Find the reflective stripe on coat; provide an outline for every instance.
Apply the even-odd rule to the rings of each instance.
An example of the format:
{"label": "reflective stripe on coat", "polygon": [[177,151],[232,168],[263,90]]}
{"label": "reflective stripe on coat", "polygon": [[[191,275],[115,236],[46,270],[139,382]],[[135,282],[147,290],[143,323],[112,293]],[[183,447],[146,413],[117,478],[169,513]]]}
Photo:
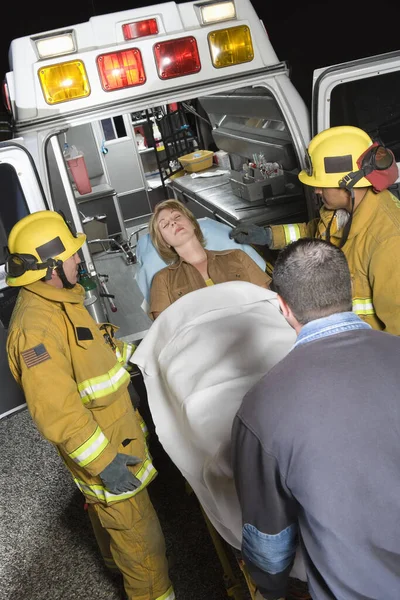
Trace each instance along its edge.
{"label": "reflective stripe on coat", "polygon": [[[348,239],[343,248],[351,271],[353,290],[353,311],[375,329],[382,330],[400,336],[400,201],[387,190],[376,194],[370,188],[355,211]],[[320,210],[320,218],[307,223],[271,226],[273,237],[272,249],[282,248],[288,243],[302,237],[314,237],[325,239],[327,228],[332,218],[332,212],[323,207]],[[336,216],[331,223],[330,241],[337,246],[341,243],[342,231],[337,231]]]}
{"label": "reflective stripe on coat", "polygon": [[[134,346],[107,337],[83,305],[84,291],[79,284],[71,290],[57,289],[40,280],[20,290],[10,325],[7,343],[7,350],[10,368],[16,380],[23,388],[29,410],[36,425],[44,437],[55,445],[78,486],[86,497],[88,502],[115,502],[134,495],[146,486],[157,475],[147,448],[141,424],[143,420],[133,406],[127,389],[130,382],[130,375],[123,366],[133,353]],[[129,469],[143,482],[138,489],[120,496],[113,495],[105,490],[99,474],[114,458],[119,452],[136,456],[143,460]],[[37,364],[25,363],[23,352],[37,348],[45,349],[45,359]]]}

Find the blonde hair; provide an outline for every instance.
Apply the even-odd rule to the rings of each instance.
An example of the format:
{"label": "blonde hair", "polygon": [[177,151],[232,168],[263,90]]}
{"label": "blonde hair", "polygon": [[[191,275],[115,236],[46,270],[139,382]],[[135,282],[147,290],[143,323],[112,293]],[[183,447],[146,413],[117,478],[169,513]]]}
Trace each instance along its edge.
{"label": "blonde hair", "polygon": [[185,207],[180,201],[173,199],[169,199],[159,203],[155,207],[154,212],[149,221],[149,231],[152,242],[158,253],[165,262],[170,263],[178,261],[179,256],[173,247],[168,246],[164,240],[158,227],[157,218],[161,211],[165,209],[176,210],[183,215],[188,218],[194,227],[194,233],[201,244],[204,248],[206,242],[198,222],[192,212]]}

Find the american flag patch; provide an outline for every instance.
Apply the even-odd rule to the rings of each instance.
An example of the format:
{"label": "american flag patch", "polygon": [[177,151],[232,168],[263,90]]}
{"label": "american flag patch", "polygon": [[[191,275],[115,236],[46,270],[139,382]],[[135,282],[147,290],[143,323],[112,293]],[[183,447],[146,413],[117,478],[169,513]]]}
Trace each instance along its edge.
{"label": "american flag patch", "polygon": [[40,344],[32,348],[24,351],[21,354],[27,367],[30,368],[47,360],[51,358],[44,345],[45,344]]}

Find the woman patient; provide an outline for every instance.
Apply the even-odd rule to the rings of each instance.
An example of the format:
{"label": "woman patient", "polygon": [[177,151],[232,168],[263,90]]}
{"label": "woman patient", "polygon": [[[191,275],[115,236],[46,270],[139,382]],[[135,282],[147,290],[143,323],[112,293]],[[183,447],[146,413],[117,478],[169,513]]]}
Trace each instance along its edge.
{"label": "woman patient", "polygon": [[172,303],[187,293],[207,286],[230,281],[240,280],[256,284],[262,287],[269,288],[271,278],[254,262],[250,256],[240,249],[230,249],[222,251],[205,250],[206,243],[200,227],[194,215],[179,201],[170,199],[157,204],[149,223],[150,236],[154,246],[161,257],[169,265],[157,273],[153,279],[150,292],[150,316],[153,320]]}

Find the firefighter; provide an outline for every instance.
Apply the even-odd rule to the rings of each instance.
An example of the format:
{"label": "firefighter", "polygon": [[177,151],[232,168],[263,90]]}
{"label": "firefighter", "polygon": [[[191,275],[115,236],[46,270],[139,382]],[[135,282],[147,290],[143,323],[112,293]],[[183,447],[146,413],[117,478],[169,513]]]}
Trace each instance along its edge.
{"label": "firefighter", "polygon": [[117,567],[123,575],[125,591],[129,600],[173,600],[175,596],[169,578],[163,533],[146,488],[156,474],[145,440],[145,425],[132,403],[128,390],[130,379],[127,364],[135,349],[134,345],[122,343],[113,337],[113,329],[109,324],[101,325],[94,321],[84,305],[84,290],[77,282],[80,259],[78,252],[87,237],[82,233],[74,234],[60,213],[44,210],[25,216],[11,230],[8,241],[9,256],[6,261],[7,285],[21,287],[12,316],[7,341],[8,362],[13,376],[23,389],[31,416],[44,438],[54,444],[84,497],[97,540],[107,565]]}
{"label": "firefighter", "polygon": [[308,223],[269,226],[265,228],[254,225],[245,225],[234,228],[230,234],[238,243],[265,245],[272,249],[281,249],[289,243],[303,237],[314,237],[324,239],[342,248],[350,266],[353,288],[353,311],[375,329],[400,335],[400,201],[386,189],[398,179],[398,168],[394,157],[390,150],[377,142],[373,142],[369,135],[359,128],[350,126],[338,126],[322,131],[313,138],[308,149],[308,168],[298,173],[301,183],[312,186],[322,202],[318,218]]}

